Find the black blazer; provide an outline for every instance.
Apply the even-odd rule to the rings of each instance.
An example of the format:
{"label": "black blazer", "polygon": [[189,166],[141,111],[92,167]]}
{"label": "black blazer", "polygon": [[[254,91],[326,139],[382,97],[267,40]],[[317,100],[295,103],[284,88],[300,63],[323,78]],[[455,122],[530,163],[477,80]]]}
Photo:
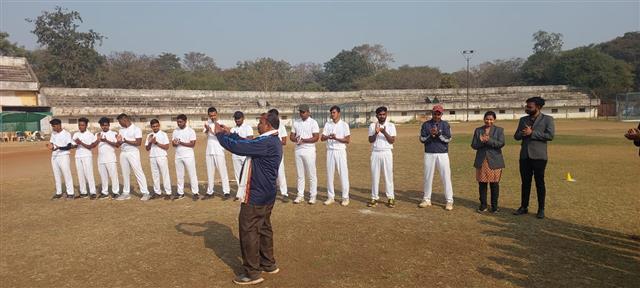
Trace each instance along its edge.
{"label": "black blazer", "polygon": [[546,160],[548,159],[547,150],[547,142],[553,140],[555,133],[554,119],[550,116],[541,113],[537,118],[532,126],[533,133],[529,136],[524,136],[521,131],[524,129],[526,125],[531,125],[531,116],[525,116],[520,119],[518,127],[514,135],[515,140],[522,141],[521,144],[520,159],[535,159]]}
{"label": "black blazer", "polygon": [[489,140],[486,144],[480,141],[480,136],[484,134],[485,129],[484,125],[475,129],[471,146],[473,149],[477,150],[474,165],[475,168],[481,168],[484,160],[486,158],[491,169],[497,169],[504,168],[505,165],[501,149],[505,144],[504,129],[500,127],[494,126],[491,127],[489,133]]}

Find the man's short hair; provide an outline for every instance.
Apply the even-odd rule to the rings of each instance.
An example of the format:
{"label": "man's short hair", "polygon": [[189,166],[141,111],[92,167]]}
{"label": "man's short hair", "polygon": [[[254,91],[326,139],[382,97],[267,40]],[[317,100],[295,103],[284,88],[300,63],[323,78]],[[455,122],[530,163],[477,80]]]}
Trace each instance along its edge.
{"label": "man's short hair", "polygon": [[56,118],[53,119],[49,121],[50,125],[59,125],[61,124],[61,120]]}
{"label": "man's short hair", "polygon": [[155,119],[150,120],[150,125],[157,124],[159,124],[159,120],[158,120],[154,118]]}
{"label": "man's short hair", "polygon": [[184,114],[179,114],[177,117],[178,120],[182,120],[186,121],[187,120],[187,116]]}
{"label": "man's short hair", "polygon": [[239,111],[236,111],[235,113],[234,111],[233,118],[236,120],[243,118],[244,118],[244,116],[243,112]]}
{"label": "man's short hair", "polygon": [[128,119],[129,119],[128,115],[124,113],[122,113],[117,116],[117,120]]}
{"label": "man's short hair", "polygon": [[98,122],[101,125],[110,124],[110,119],[106,117],[101,117]]}
{"label": "man's short hair", "polygon": [[89,121],[86,117],[82,117],[78,119],[78,123],[82,122],[86,124],[84,125],[87,125]]}
{"label": "man's short hair", "polygon": [[336,105],[332,106],[329,110],[329,112],[333,112],[331,111],[336,110],[336,112],[340,113],[341,111],[339,106]]}
{"label": "man's short hair", "polygon": [[526,103],[533,103],[539,107],[543,107],[545,104],[545,100],[542,98],[538,96],[536,96],[534,97],[528,98],[526,101]]}
{"label": "man's short hair", "polygon": [[279,129],[280,123],[280,121],[278,115],[274,113],[269,112],[265,115],[263,116],[268,123],[275,129]]}
{"label": "man's short hair", "polygon": [[383,106],[380,106],[382,107],[378,107],[375,111],[377,115],[378,114],[382,112],[387,112],[387,107]]}
{"label": "man's short hair", "polygon": [[210,107],[208,108],[207,113],[216,112],[217,114],[217,110],[216,108],[212,106],[213,107]]}
{"label": "man's short hair", "polygon": [[277,109],[273,108],[269,110],[268,113],[275,113],[273,114],[279,115],[279,111]]}

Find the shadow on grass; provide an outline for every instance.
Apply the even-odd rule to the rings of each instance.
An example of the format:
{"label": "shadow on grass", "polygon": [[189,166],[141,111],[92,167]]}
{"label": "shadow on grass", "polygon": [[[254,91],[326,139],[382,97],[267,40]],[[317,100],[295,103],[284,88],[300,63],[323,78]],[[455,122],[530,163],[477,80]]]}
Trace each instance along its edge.
{"label": "shadow on grass", "polygon": [[216,256],[234,271],[235,275],[242,273],[242,266],[239,243],[239,239],[232,232],[231,228],[223,224],[213,221],[208,221],[204,223],[180,223],[175,226],[176,230],[186,235],[204,238],[204,246],[214,252]]}

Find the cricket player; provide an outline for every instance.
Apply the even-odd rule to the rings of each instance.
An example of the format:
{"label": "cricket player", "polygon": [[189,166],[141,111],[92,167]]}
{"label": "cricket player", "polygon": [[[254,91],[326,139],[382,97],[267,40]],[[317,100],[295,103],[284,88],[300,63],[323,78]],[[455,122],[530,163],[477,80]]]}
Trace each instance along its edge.
{"label": "cricket player", "polygon": [[290,140],[296,143],[295,154],[295,158],[297,174],[297,185],[298,195],[294,201],[295,205],[304,201],[305,177],[305,173],[309,177],[310,183],[309,191],[310,195],[309,204],[315,204],[317,193],[316,156],[316,151],[315,144],[319,139],[319,126],[316,120],[310,117],[310,113],[308,105],[304,104],[299,106],[299,114],[301,118],[294,121],[290,136]]}
{"label": "cricket player", "polygon": [[207,190],[204,199],[208,199],[214,196],[214,185],[216,169],[217,169],[221,177],[222,187],[224,200],[227,200],[230,196],[230,188],[225,158],[224,149],[220,144],[214,132],[215,125],[218,121],[217,111],[215,107],[208,107],[208,115],[209,119],[204,126],[204,132],[207,136],[206,160],[208,184]]}
{"label": "cricket player", "polygon": [[330,113],[330,119],[324,126],[321,141],[326,141],[327,149],[327,186],[328,198],[323,205],[329,205],[335,203],[335,194],[333,181],[334,177],[334,172],[336,169],[341,181],[342,193],[342,200],[341,205],[346,207],[349,203],[349,181],[347,159],[346,147],[350,142],[350,129],[348,124],[341,120],[340,115],[340,108],[337,106],[332,106],[329,111]]}
{"label": "cricket player", "polygon": [[74,189],[72,176],[70,166],[70,158],[69,160],[70,151],[73,147],[71,134],[62,128],[61,124],[61,120],[54,118],[49,122],[52,128],[52,133],[50,141],[46,145],[47,148],[52,151],[52,155],[51,162],[54,176],[56,191],[52,199],[57,199],[62,198],[62,176],[64,179],[67,194],[66,199],[70,200],[74,200]]}
{"label": "cricket player", "polygon": [[[278,174],[278,178],[277,180],[283,203],[289,203],[288,188],[286,178],[284,163],[284,153],[279,167]],[[287,136],[288,136],[286,128],[284,124],[280,118],[279,118],[280,124],[278,130],[278,137],[280,138],[282,146],[286,146],[287,140]],[[279,112],[277,109],[271,109],[267,112],[274,114],[279,117]],[[283,154],[284,152],[284,147],[283,148]]]}
{"label": "cricket player", "polygon": [[109,177],[111,180],[111,189],[115,200],[119,195],[119,182],[117,168],[117,160],[115,150],[118,146],[117,139],[117,133],[110,130],[110,120],[106,117],[102,117],[99,121],[101,131],[96,134],[96,140],[98,143],[98,171],[100,175],[102,185],[102,189],[98,199],[108,199],[109,195],[108,189]]}
{"label": "cricket player", "polygon": [[126,200],[130,199],[130,189],[131,191],[130,178],[131,171],[132,169],[142,194],[141,200],[146,201],[150,199],[150,197],[144,172],[141,165],[139,147],[142,143],[142,133],[141,129],[132,123],[127,115],[123,113],[118,115],[117,119],[121,127],[117,136],[117,139],[121,150],[120,157],[120,161],[123,177],[123,190],[121,195],[115,200]]}
{"label": "cricket player", "polygon": [[164,131],[160,130],[160,122],[156,119],[152,119],[150,122],[150,126],[153,132],[146,136],[145,148],[149,153],[150,164],[153,182],[154,193],[151,198],[152,199],[160,198],[162,196],[162,192],[160,184],[160,176],[162,176],[162,181],[166,195],[165,199],[168,200],[172,194],[167,155],[167,151],[169,148],[171,143],[168,136]]}
{"label": "cricket player", "polygon": [[175,161],[177,180],[177,196],[173,199],[178,200],[184,198],[184,184],[185,168],[186,168],[190,181],[192,195],[192,199],[196,202],[199,198],[199,191],[195,160],[194,149],[196,142],[196,134],[194,130],[186,125],[187,123],[187,117],[183,113],[177,116],[177,128],[173,131],[172,138],[172,144],[175,148]]}
{"label": "cricket player", "polygon": [[79,197],[83,198],[87,197],[87,184],[89,187],[90,200],[95,200],[97,197],[93,169],[93,163],[92,150],[97,144],[97,139],[95,135],[87,130],[88,123],[88,119],[84,117],[78,118],[78,125],[79,131],[75,133],[72,138],[76,147],[75,160],[76,168],[78,176],[80,194]]}
{"label": "cricket player", "polygon": [[[252,127],[244,122],[244,114],[240,111],[236,111],[233,116],[236,125],[229,131],[238,135],[239,139],[253,139],[253,131]],[[234,154],[232,154],[232,160],[236,182],[238,185],[238,189],[236,193],[236,200],[242,200],[244,197],[245,189],[243,189],[247,187],[241,187],[239,178],[241,169],[246,158],[247,157]]]}
{"label": "cricket player", "polygon": [[395,125],[387,120],[387,108],[383,106],[376,108],[376,113],[377,123],[371,123],[369,127],[368,139],[372,146],[371,164],[372,182],[372,197],[370,201],[367,205],[369,207],[376,207],[379,198],[378,193],[380,174],[381,169],[384,175],[385,181],[386,194],[388,201],[387,206],[391,208],[395,207],[393,176],[393,152],[392,154],[393,144],[396,139],[396,130]]}
{"label": "cricket player", "polygon": [[450,125],[447,121],[441,120],[445,109],[440,105],[435,105],[432,109],[432,119],[423,123],[421,129],[420,136],[420,140],[424,145],[425,149],[424,156],[424,196],[423,200],[419,205],[422,209],[431,205],[432,184],[436,165],[438,166],[441,179],[444,186],[444,192],[446,200],[445,210],[449,211],[453,209],[453,191],[451,177],[451,173],[448,150],[448,145],[452,138]]}

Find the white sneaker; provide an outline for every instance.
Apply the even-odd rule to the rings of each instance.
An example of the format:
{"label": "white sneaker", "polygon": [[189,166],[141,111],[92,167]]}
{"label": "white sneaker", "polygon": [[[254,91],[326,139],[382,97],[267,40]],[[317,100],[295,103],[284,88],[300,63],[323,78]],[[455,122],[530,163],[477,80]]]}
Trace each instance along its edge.
{"label": "white sneaker", "polygon": [[348,206],[349,204],[349,199],[343,199],[341,203],[342,206]]}
{"label": "white sneaker", "polygon": [[330,205],[334,203],[336,201],[332,198],[327,199],[323,204],[326,205]]}
{"label": "white sneaker", "polygon": [[418,206],[421,208],[425,208],[432,205],[430,200],[423,200]]}
{"label": "white sneaker", "polygon": [[447,202],[445,208],[445,210],[449,211],[453,210],[453,202]]}
{"label": "white sneaker", "polygon": [[146,193],[145,195],[144,193],[140,200],[142,201],[146,201],[150,200],[151,197],[149,193]]}
{"label": "white sneaker", "polygon": [[304,201],[304,197],[298,196],[298,198],[297,196],[293,202],[294,204],[298,204]]}
{"label": "white sneaker", "polygon": [[116,200],[121,201],[125,200],[129,200],[131,197],[129,193],[125,193],[121,194],[117,199],[116,197]]}
{"label": "white sneaker", "polygon": [[308,204],[312,205],[316,203],[316,199],[314,198],[310,198],[310,201],[309,199]]}

